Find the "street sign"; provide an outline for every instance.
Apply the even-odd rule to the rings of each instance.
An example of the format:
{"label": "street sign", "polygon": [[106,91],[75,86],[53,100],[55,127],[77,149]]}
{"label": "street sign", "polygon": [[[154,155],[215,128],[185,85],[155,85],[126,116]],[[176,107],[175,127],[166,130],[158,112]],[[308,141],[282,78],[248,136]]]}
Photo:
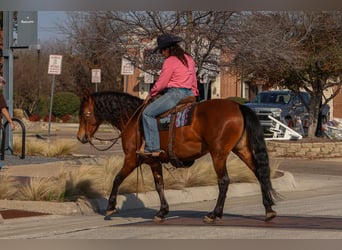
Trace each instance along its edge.
{"label": "street sign", "polygon": [[154,76],[152,74],[145,72],[144,73],[144,83],[146,83],[150,84],[154,83]]}
{"label": "street sign", "polygon": [[121,75],[133,75],[134,73],[134,65],[131,63],[132,62],[124,58],[122,58],[121,71]]}
{"label": "street sign", "polygon": [[17,42],[16,46],[23,46],[36,45],[37,43],[38,26],[37,24],[38,20],[37,11],[18,11],[17,18]]}
{"label": "street sign", "polygon": [[92,69],[92,83],[100,83],[101,81],[101,69]]}
{"label": "street sign", "polygon": [[62,55],[50,55],[49,59],[48,74],[56,75],[60,75],[61,73],[62,59]]}

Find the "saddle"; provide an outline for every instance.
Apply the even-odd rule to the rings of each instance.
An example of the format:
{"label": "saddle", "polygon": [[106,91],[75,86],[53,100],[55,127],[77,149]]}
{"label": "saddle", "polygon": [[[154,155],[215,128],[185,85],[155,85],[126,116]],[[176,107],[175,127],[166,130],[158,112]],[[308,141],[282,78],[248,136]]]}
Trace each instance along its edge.
{"label": "saddle", "polygon": [[[192,165],[194,161],[188,162],[183,162],[178,159],[173,150],[175,137],[175,131],[177,127],[189,125],[191,123],[191,115],[187,116],[190,118],[186,119],[179,119],[178,124],[176,124],[177,116],[182,116],[182,112],[187,114],[192,113],[194,106],[196,102],[196,96],[189,96],[184,98],[173,108],[163,113],[156,117],[157,118],[158,126],[159,131],[167,129],[169,131],[168,150],[169,160],[171,164],[175,167],[188,167]],[[160,125],[162,120],[164,120],[164,125]]]}
{"label": "saddle", "polygon": [[[173,150],[174,143],[175,137],[176,124],[177,114],[182,111],[190,107],[193,107],[196,102],[196,97],[192,96],[188,96],[190,97],[186,97],[179,102],[176,107],[162,114],[158,117],[159,119],[165,117],[169,115],[171,115],[171,117],[169,125],[169,132],[168,149],[169,159],[171,164],[175,167],[188,167],[192,165],[194,161],[190,162],[183,162],[178,159]],[[191,123],[191,118],[190,121]]]}

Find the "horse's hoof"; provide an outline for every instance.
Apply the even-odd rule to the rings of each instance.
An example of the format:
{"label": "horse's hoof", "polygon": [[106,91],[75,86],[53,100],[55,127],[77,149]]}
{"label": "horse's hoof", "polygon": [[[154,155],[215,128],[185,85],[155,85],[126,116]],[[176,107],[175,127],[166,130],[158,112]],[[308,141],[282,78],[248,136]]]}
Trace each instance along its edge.
{"label": "horse's hoof", "polygon": [[116,212],[116,209],[112,210],[108,210],[106,211],[104,219],[106,220],[110,220],[112,215]]}
{"label": "horse's hoof", "polygon": [[153,221],[157,223],[165,221],[165,217],[154,216]]}
{"label": "horse's hoof", "polygon": [[277,213],[274,211],[269,211],[271,212],[267,212],[266,215],[265,222],[271,221],[272,219],[276,217]]}
{"label": "horse's hoof", "polygon": [[203,218],[203,222],[207,223],[211,223],[215,222],[216,218],[208,215]]}

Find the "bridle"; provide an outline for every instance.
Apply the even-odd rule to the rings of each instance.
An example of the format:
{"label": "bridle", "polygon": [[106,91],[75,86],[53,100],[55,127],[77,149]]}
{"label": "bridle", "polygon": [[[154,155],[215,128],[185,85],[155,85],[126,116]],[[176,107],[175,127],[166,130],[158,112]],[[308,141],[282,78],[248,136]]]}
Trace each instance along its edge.
{"label": "bridle", "polygon": [[110,141],[112,142],[108,147],[104,148],[100,148],[95,145],[92,141],[92,138],[87,134],[89,122],[90,117],[91,113],[90,111],[89,111],[84,114],[86,123],[85,136],[90,145],[94,148],[99,151],[104,151],[108,150],[112,147],[113,147],[116,142],[121,138],[122,134],[122,132],[118,135],[120,136],[110,139],[103,139],[96,137],[92,137],[95,139],[101,141]]}
{"label": "bridle", "polygon": [[103,139],[93,136],[94,139],[101,141],[111,141],[112,143],[107,147],[102,149],[93,144],[92,139],[87,133],[88,129],[89,121],[91,114],[91,112],[89,111],[84,114],[85,119],[86,123],[85,136],[90,145],[99,151],[104,151],[108,150],[112,147],[113,147],[116,142],[121,138],[123,133],[128,125],[139,110],[141,110],[139,116],[140,118],[143,109],[140,108],[146,105],[146,103],[142,103],[130,117],[127,122],[126,124],[121,131],[118,137],[117,137],[110,139]]}

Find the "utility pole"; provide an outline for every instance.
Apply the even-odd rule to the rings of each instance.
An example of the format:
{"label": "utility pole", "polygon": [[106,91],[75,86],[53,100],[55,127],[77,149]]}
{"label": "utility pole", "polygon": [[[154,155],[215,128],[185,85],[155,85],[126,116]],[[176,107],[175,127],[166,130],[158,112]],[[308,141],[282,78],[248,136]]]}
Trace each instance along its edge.
{"label": "utility pole", "polygon": [[[17,19],[18,17],[18,29],[17,31],[18,35],[17,44],[14,43],[13,35],[14,29],[14,22],[13,18],[14,16],[12,11],[3,11],[3,58],[4,56],[3,73],[4,77],[7,83],[4,89],[3,94],[6,100],[6,103],[8,107],[8,111],[11,117],[13,117],[13,49],[25,49],[29,48],[29,45],[36,44],[37,38],[37,12],[18,12]],[[12,151],[13,139],[12,131],[10,130],[10,126],[6,126],[6,141],[5,148]]]}

